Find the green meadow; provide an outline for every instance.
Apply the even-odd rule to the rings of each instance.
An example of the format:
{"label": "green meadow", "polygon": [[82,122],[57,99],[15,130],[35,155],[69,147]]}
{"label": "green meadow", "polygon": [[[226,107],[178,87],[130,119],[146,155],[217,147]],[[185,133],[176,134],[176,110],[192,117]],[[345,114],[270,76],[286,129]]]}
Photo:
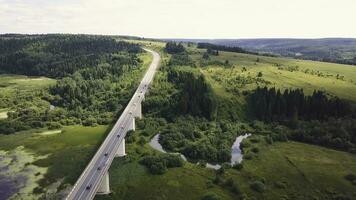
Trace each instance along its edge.
{"label": "green meadow", "polygon": [[[250,90],[260,86],[274,87],[282,89],[293,88],[303,88],[308,95],[315,90],[322,90],[339,97],[349,100],[356,101],[356,70],[354,66],[320,62],[282,58],[267,57],[227,52],[220,52],[219,56],[210,56],[211,62],[217,61],[224,62],[228,59],[230,66],[224,66],[212,64],[202,68],[203,73],[212,80],[213,85],[218,84],[215,88],[221,87],[228,89],[235,86],[241,90]],[[240,85],[241,81],[235,77],[240,76],[242,80],[250,78],[256,78],[259,72],[263,73],[259,80]],[[202,56],[202,50],[194,50],[192,56],[193,59],[199,62]]]}
{"label": "green meadow", "polygon": [[[76,180],[80,175],[100,144],[103,140],[108,130],[109,130],[107,126],[88,127],[78,126],[68,126],[61,129],[61,131],[54,131],[50,134],[48,134],[48,130],[42,129],[25,131],[10,135],[0,135],[0,150],[7,152],[11,152],[18,147],[23,147],[23,150],[30,153],[30,155],[36,158],[34,162],[28,164],[47,169],[46,173],[42,176],[44,177],[38,181],[37,192],[40,193],[46,188],[52,184],[59,182],[58,187],[58,191],[66,188],[70,184],[74,184]],[[56,194],[47,194],[51,196]],[[32,174],[28,174],[30,177]]]}
{"label": "green meadow", "polygon": [[[220,176],[220,183],[214,183],[218,172],[186,161],[183,167],[170,169],[163,175],[151,175],[146,168],[138,163],[141,157],[148,154],[153,155],[162,154],[147,144],[153,135],[149,136],[141,135],[145,130],[139,130],[134,133],[134,142],[127,143],[127,157],[115,159],[109,171],[110,179],[111,194],[103,196],[97,195],[96,199],[101,200],[116,199],[114,200],[145,199],[153,200],[158,199],[187,199],[198,200],[208,193],[214,193],[221,199],[301,199],[331,199],[356,198],[355,185],[345,179],[345,176],[356,171],[356,156],[348,153],[333,150],[317,146],[295,142],[277,142],[269,145],[262,136],[252,136],[243,142],[251,145],[243,149],[245,153],[251,155],[242,162],[243,166],[241,170],[226,168],[224,173]],[[261,192],[253,190],[250,185],[256,181],[262,181],[265,189]],[[238,189],[240,193],[232,192],[227,184],[232,181]],[[256,154],[251,150],[255,148],[260,149]],[[144,138],[145,144],[140,143],[140,138]]]}

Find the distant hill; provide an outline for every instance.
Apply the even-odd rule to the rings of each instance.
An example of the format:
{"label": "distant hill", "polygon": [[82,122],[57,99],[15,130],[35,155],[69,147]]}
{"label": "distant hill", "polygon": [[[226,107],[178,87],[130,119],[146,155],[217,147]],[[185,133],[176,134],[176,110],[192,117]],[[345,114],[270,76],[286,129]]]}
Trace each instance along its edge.
{"label": "distant hill", "polygon": [[205,39],[168,39],[171,40],[186,42],[202,42],[228,46],[235,47],[239,47],[244,48],[248,50],[263,53],[270,53],[279,55],[289,57],[312,60],[331,62],[356,65],[356,39],[348,38],[327,38],[323,39],[215,39],[211,40]]}

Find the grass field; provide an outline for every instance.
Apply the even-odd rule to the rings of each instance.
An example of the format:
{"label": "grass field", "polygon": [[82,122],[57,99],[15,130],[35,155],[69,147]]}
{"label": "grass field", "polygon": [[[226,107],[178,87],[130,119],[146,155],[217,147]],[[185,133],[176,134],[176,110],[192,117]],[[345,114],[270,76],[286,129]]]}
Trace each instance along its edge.
{"label": "grass field", "polygon": [[[279,58],[266,57],[228,52],[220,52],[219,56],[213,56],[209,57],[212,61],[216,60],[222,62],[228,59],[230,66],[226,66],[210,65],[202,70],[204,74],[214,80],[212,83],[217,84],[216,88],[222,87],[226,89],[233,87],[243,90],[250,90],[260,86],[276,87],[281,89],[294,88],[303,88],[306,93],[310,94],[315,90],[322,90],[339,97],[356,102],[356,92],[349,91],[356,91],[356,69],[354,66],[320,62]],[[237,80],[238,75],[243,82],[246,79],[255,79],[260,71],[262,74],[261,81],[256,80],[239,86],[238,83],[242,81]],[[196,61],[201,60],[202,50],[196,50],[192,56]]]}
{"label": "grass field", "polygon": [[[352,199],[356,198],[356,186],[344,178],[347,174],[356,172],[356,156],[348,153],[333,150],[317,146],[294,142],[276,143],[272,145],[268,145],[261,141],[260,144],[254,144],[253,146],[258,147],[261,151],[251,160],[244,160],[244,168],[240,171],[230,170],[227,174],[239,183],[248,196],[253,196],[259,199],[337,199],[336,196],[347,196]],[[252,181],[264,179],[267,190],[263,193],[254,192],[250,189],[249,185]]]}
{"label": "grass field", "polygon": [[0,75],[0,90],[2,94],[7,93],[5,92],[11,91],[18,90],[18,92],[28,91],[45,88],[51,85],[55,84],[56,80],[44,77],[31,77],[20,75]]}
{"label": "grass field", "polygon": [[217,194],[223,199],[231,200],[233,199],[229,192],[218,186],[213,186],[209,187],[209,184],[215,175],[215,171],[201,167],[191,163],[185,162],[184,166],[179,168],[171,168],[163,175],[153,175],[148,172],[145,167],[138,163],[139,159],[144,155],[151,154],[162,154],[154,149],[147,144],[151,136],[142,136],[140,131],[135,131],[137,142],[139,137],[144,137],[146,142],[143,146],[137,143],[126,143],[126,148],[127,157],[115,159],[109,170],[110,180],[111,194],[106,196],[96,196],[95,199],[102,200],[128,200],[135,199],[158,200],[175,200],[186,199],[199,200],[207,191],[211,191]]}
{"label": "grass field", "polygon": [[24,151],[29,152],[35,157],[35,161],[30,164],[43,168],[47,168],[47,172],[44,174],[44,178],[39,181],[40,188],[45,188],[59,181],[61,185],[58,189],[63,189],[68,183],[73,185],[92,156],[96,149],[103,139],[108,130],[107,126],[88,127],[78,126],[69,126],[63,128],[61,133],[49,134],[47,130],[40,130],[21,132],[11,135],[0,135],[0,150],[5,151],[11,151],[19,146],[23,147]]}
{"label": "grass field", "polygon": [[[225,186],[225,182],[229,179],[233,180],[240,190],[241,194],[249,199],[330,199],[337,199],[337,197],[348,196],[352,198],[356,198],[355,194],[356,186],[344,178],[345,175],[356,171],[356,156],[348,153],[332,150],[317,146],[294,142],[275,143],[271,145],[267,144],[260,135],[259,142],[255,143],[247,141],[253,145],[245,149],[246,154],[253,154],[252,159],[243,161],[243,170],[227,169],[222,177],[223,182],[218,185],[212,183],[215,177],[215,171],[196,165],[192,163],[186,162],[183,167],[169,169],[164,175],[151,175],[138,161],[142,155],[153,154],[160,154],[160,152],[154,150],[147,144],[141,145],[137,143],[127,144],[127,157],[114,160],[109,172],[110,176],[110,185],[112,192],[109,196],[96,196],[96,199],[101,200],[116,199],[114,200],[144,199],[151,200],[158,199],[163,200],[188,199],[199,200],[208,192],[212,192],[218,195],[222,199],[237,199],[238,195],[233,193]],[[266,189],[262,193],[254,191],[250,188],[250,184],[257,180],[264,180]],[[142,136],[140,131],[135,131],[137,142],[139,137],[144,137],[147,143],[151,136]],[[259,148],[259,153],[250,153],[253,147]]]}

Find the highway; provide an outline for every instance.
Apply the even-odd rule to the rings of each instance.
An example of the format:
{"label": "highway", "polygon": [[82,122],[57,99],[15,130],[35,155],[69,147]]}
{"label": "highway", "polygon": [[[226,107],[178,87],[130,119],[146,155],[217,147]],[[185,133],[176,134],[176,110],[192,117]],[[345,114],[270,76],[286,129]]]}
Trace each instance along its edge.
{"label": "highway", "polygon": [[88,200],[94,198],[99,187],[103,177],[108,171],[118,149],[120,144],[125,137],[128,130],[134,118],[134,114],[137,108],[141,103],[144,98],[145,93],[147,92],[149,83],[152,81],[160,61],[160,57],[158,53],[148,49],[144,49],[145,51],[150,52],[153,56],[153,60],[145,74],[137,89],[133,95],[130,101],[121,115],[104,141],[101,145],[98,150],[77,181],[68,195],[66,199],[69,200]]}

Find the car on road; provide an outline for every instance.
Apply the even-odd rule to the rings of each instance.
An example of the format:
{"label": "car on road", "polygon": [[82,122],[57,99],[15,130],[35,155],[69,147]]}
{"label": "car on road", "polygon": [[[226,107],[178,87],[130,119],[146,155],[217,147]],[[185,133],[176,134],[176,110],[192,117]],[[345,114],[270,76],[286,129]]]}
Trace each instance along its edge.
{"label": "car on road", "polygon": [[101,169],[100,165],[97,169],[99,172]]}
{"label": "car on road", "polygon": [[87,186],[86,189],[86,190],[90,190],[92,185],[91,184]]}
{"label": "car on road", "polygon": [[132,111],[130,111],[129,114],[132,115]]}
{"label": "car on road", "polygon": [[108,153],[105,153],[104,156],[108,156]]}
{"label": "car on road", "polygon": [[120,137],[120,134],[118,134],[117,137]]}

